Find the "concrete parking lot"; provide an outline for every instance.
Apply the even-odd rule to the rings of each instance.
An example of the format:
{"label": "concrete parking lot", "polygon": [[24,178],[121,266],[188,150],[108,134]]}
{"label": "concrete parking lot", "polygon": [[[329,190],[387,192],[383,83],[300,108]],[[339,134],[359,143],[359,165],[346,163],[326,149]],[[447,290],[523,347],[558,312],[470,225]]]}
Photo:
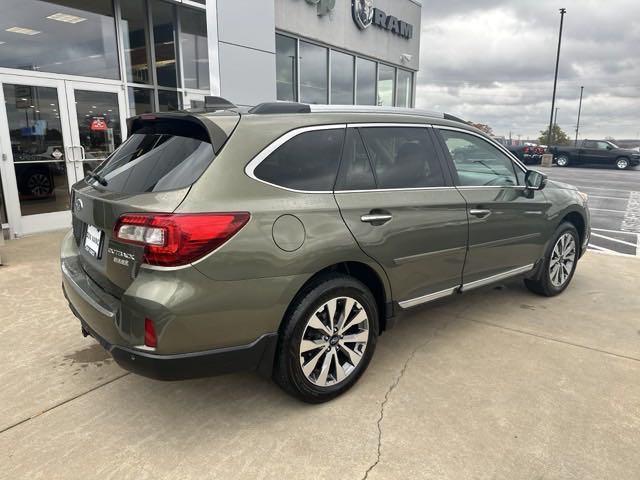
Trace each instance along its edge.
{"label": "concrete parking lot", "polygon": [[590,248],[596,251],[636,256],[640,256],[640,167],[631,168],[627,170],[621,171],[611,168],[596,168],[587,166],[563,168],[558,167],[546,168],[538,166],[532,167],[544,172],[552,179],[567,183],[573,184],[589,195],[589,201],[592,218],[592,236],[590,244]]}
{"label": "concrete parking lot", "polygon": [[327,404],[311,407],[287,396],[268,380],[249,373],[184,382],[161,383],[123,372],[91,338],[84,339],[60,292],[57,250],[61,232],[10,241],[3,251],[6,264],[0,270],[0,479],[112,478],[159,479],[194,478],[330,478],[334,479],[431,478],[457,479],[478,478],[640,479],[640,346],[640,300],[637,294],[640,261],[635,258],[588,253],[579,265],[573,284],[566,293],[551,300],[531,295],[518,280],[417,310],[400,319],[398,326],[381,337],[373,362],[358,384],[344,396]]}

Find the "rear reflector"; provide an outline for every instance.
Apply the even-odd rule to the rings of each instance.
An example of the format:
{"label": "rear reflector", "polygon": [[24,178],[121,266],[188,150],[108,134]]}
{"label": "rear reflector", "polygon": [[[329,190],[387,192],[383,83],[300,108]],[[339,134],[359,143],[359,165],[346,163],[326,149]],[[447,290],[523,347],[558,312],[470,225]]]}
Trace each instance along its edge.
{"label": "rear reflector", "polygon": [[144,343],[146,346],[156,348],[157,346],[157,338],[155,330],[155,325],[151,319],[145,318],[145,325],[144,323],[145,330]]}
{"label": "rear reflector", "polygon": [[120,217],[114,228],[114,238],[122,242],[144,246],[144,263],[159,266],[179,266],[188,264],[200,258],[219,247],[230,239],[248,222],[250,215],[246,212],[233,212],[229,213],[179,214],[149,214],[145,213],[125,214]]}

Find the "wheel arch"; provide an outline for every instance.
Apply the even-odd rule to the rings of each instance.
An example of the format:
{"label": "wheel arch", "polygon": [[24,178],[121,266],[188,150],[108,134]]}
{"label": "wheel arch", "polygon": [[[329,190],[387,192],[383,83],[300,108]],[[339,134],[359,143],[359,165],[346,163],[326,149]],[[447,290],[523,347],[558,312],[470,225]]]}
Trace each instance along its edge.
{"label": "wheel arch", "polygon": [[575,210],[573,210],[565,214],[562,218],[558,224],[558,226],[564,222],[572,223],[578,232],[580,239],[580,243],[579,247],[582,252],[582,246],[585,239],[586,233],[586,222],[585,218],[583,214]]}
{"label": "wheel arch", "polygon": [[394,313],[390,286],[385,273],[378,270],[370,265],[360,261],[341,261],[328,266],[320,270],[311,276],[300,288],[294,296],[281,321],[279,332],[284,326],[284,322],[295,299],[308,288],[315,283],[317,279],[328,273],[342,273],[358,280],[368,287],[375,298],[379,313],[379,334],[391,327],[393,324],[392,318]]}

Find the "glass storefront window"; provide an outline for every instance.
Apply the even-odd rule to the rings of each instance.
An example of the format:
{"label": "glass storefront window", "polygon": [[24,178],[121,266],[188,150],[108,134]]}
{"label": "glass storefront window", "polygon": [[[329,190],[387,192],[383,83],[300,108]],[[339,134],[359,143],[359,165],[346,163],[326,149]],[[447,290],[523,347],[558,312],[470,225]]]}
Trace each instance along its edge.
{"label": "glass storefront window", "polygon": [[376,105],[376,66],[375,62],[361,58],[357,58],[356,68],[357,72],[356,87],[356,103],[359,105]]}
{"label": "glass storefront window", "polygon": [[63,140],[57,89],[50,87],[36,87],[20,85],[3,84],[7,116],[7,121],[17,184],[19,202],[22,216],[68,210],[70,206],[69,189],[65,158],[66,149]]}
{"label": "glass storefront window", "polygon": [[159,90],[158,93],[158,111],[163,112],[167,112],[176,111],[180,109],[180,101],[179,92],[175,91]]}
{"label": "glass storefront window", "polygon": [[128,90],[129,114],[131,116],[139,115],[145,113],[150,113],[154,111],[152,99],[154,93],[152,89],[143,88],[129,87]]}
{"label": "glass storefront window", "polygon": [[155,0],[151,3],[153,22],[153,27],[156,69],[157,83],[162,86],[173,87],[178,87],[177,69],[176,62],[176,33],[175,6],[159,0]]}
{"label": "glass storefront window", "polygon": [[296,39],[282,35],[276,34],[276,73],[277,99],[285,101],[297,101],[296,58]]}
{"label": "glass storefront window", "polygon": [[112,0],[59,0],[47,2],[38,0],[2,0],[0,20],[0,66],[10,68],[113,79],[119,78],[115,22]]}
{"label": "glass storefront window", "polygon": [[207,33],[206,16],[204,11],[200,11],[190,8],[180,8],[181,40],[181,56],[183,68],[184,82],[184,88],[203,89],[209,89],[209,66],[207,42]]}
{"label": "glass storefront window", "polygon": [[354,85],[354,56],[331,50],[331,103],[336,104],[349,105],[354,103],[353,91]]}
{"label": "glass storefront window", "polygon": [[120,3],[122,16],[121,21],[121,25],[126,66],[126,75],[127,81],[137,83],[150,83],[148,45],[148,34],[146,8],[146,4],[144,0],[128,0]]}
{"label": "glass storefront window", "polygon": [[85,160],[83,164],[84,172],[97,166],[122,143],[122,135],[117,93],[79,90],[74,90],[80,143],[84,149]]}
{"label": "glass storefront window", "polygon": [[397,79],[396,94],[396,105],[399,107],[411,107],[412,85],[412,73],[406,70],[398,69]]}
{"label": "glass storefront window", "polygon": [[378,69],[378,106],[394,106],[394,92],[395,72],[395,68],[383,64],[379,64]]}
{"label": "glass storefront window", "polygon": [[328,65],[327,58],[328,52],[327,48],[322,47],[306,42],[300,41],[300,94],[302,102],[313,104],[326,104],[328,93]]}

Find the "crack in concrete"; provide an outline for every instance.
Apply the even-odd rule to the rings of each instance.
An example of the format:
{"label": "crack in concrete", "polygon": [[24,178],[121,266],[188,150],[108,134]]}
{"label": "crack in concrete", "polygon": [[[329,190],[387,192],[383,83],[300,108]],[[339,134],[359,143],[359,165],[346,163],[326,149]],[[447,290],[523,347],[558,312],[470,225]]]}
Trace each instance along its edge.
{"label": "crack in concrete", "polygon": [[370,465],[361,480],[367,480],[369,475],[379,463],[381,459],[382,435],[382,421],[384,420],[385,408],[391,394],[395,389],[404,375],[408,366],[411,362],[419,350],[425,347],[432,342],[439,332],[447,326],[447,322],[434,331],[433,335],[413,349],[394,381],[388,389],[380,406],[380,412],[377,424],[378,433],[377,454],[375,462]]}

